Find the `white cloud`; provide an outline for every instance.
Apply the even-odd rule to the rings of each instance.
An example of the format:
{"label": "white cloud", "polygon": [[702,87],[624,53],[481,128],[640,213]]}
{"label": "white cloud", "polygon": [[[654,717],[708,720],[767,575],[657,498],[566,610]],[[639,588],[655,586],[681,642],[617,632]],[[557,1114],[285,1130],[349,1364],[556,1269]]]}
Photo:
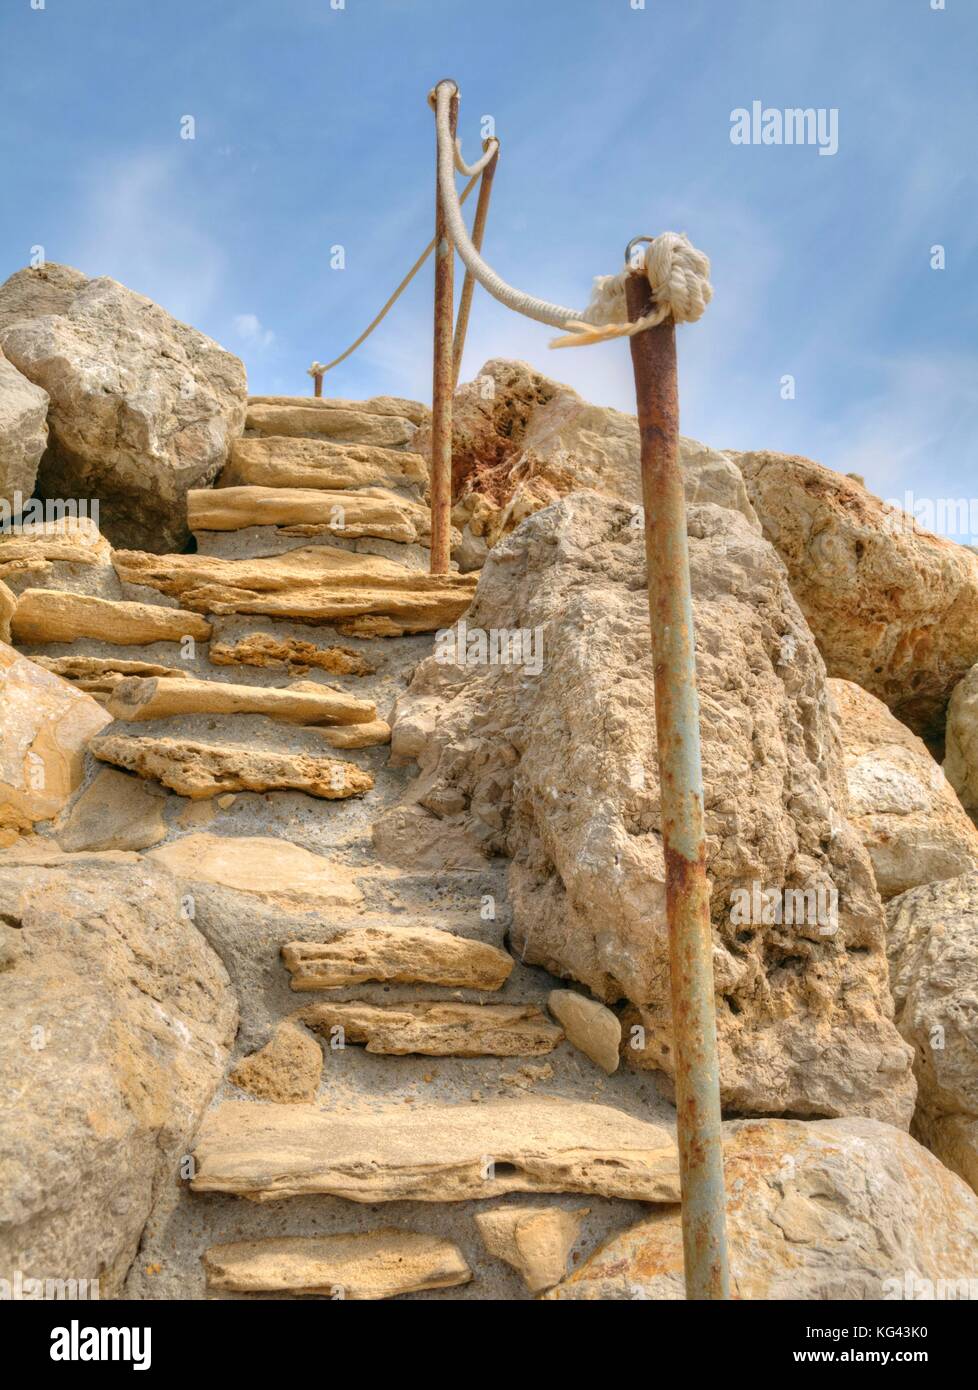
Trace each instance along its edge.
{"label": "white cloud", "polygon": [[249,313],[235,315],[233,321],[234,332],[240,340],[250,345],[260,347],[268,347],[274,343],[276,336],[274,332],[263,327],[257,315]]}

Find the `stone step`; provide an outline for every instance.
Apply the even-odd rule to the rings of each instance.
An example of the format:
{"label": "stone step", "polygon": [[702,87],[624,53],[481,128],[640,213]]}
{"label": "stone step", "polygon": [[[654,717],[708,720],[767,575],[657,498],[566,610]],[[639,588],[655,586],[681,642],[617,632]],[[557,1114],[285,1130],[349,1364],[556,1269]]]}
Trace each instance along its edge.
{"label": "stone step", "polygon": [[31,660],[97,698],[108,694],[121,682],[132,676],[158,676],[173,680],[189,678],[187,671],[146,661],[84,656],[50,657],[36,654]]}
{"label": "stone step", "polygon": [[319,730],[324,741],[332,747],[339,749],[354,749],[386,745],[390,743],[392,734],[391,726],[387,721],[378,718],[367,722],[330,726],[321,726]]}
{"label": "stone step", "polygon": [[373,776],[351,762],[301,753],[283,753],[243,744],[199,742],[191,738],[141,736],[124,733],[110,733],[90,741],[89,748],[96,758],[160,783],[190,800],[205,799],[229,792],[250,791],[297,790],[328,801],[360,795],[374,787]]}
{"label": "stone step", "polygon": [[148,852],[146,857],[162,864],[174,877],[192,884],[209,884],[271,900],[283,907],[357,908],[364,898],[353,870],[328,858],[311,852],[282,838],[256,835],[236,836],[197,833],[183,836]]}
{"label": "stone step", "polygon": [[406,633],[431,631],[451,626],[472,601],[478,575],[434,575],[412,570],[381,557],[359,554],[326,545],[305,547],[269,557],[233,560],[197,554],[157,555],[132,551],[115,551],[112,561],[123,582],[148,586],[178,598],[184,609],[217,614],[243,613],[334,625],[341,634],[355,636],[399,636]]}
{"label": "stone step", "polygon": [[238,685],[218,680],[205,680],[194,677],[174,681],[168,678],[132,676],[115,686],[105,703],[113,718],[130,723],[196,714],[256,714],[287,723],[306,725],[338,724],[359,726],[376,720],[376,706],[372,703],[324,685],[307,682],[284,688]]}
{"label": "stone step", "polygon": [[455,1243],[431,1235],[389,1227],[358,1234],[274,1237],[251,1241],[239,1241],[210,1247],[202,1257],[209,1289],[241,1293],[287,1293],[297,1297],[312,1295],[358,1301],[382,1299],[419,1291],[452,1287],[470,1282],[472,1273]]}
{"label": "stone step", "polygon": [[238,531],[251,527],[273,526],[295,536],[330,534],[346,540],[373,537],[406,544],[426,543],[430,534],[430,513],[428,507],[382,488],[341,491],[320,489],[247,486],[190,490],[187,495],[189,529],[196,535],[210,531]]}
{"label": "stone step", "polygon": [[300,398],[301,403],[282,405],[249,405],[246,416],[245,428],[267,436],[329,438],[339,442],[391,448],[410,444],[418,428],[404,416],[368,412],[356,407],[339,407],[326,409],[312,405],[307,398]]}
{"label": "stone step", "polygon": [[356,400],[325,396],[321,397],[288,395],[256,395],[248,398],[248,405],[307,406],[322,409],[358,410],[367,413],[402,416],[416,425],[426,422],[430,416],[430,408],[420,402],[403,398],[383,395],[362,400]]}
{"label": "stone step", "polygon": [[335,675],[369,676],[375,673],[375,667],[360,653],[349,647],[334,645],[323,646],[291,637],[281,637],[256,631],[234,641],[212,640],[208,648],[208,660],[216,666],[241,666],[265,669],[285,669],[295,675],[303,675],[313,668]]}
{"label": "stone step", "polygon": [[417,491],[428,482],[428,470],[424,458],[419,453],[365,445],[339,444],[328,440],[281,436],[242,436],[233,442],[229,461],[218,480],[218,488],[248,485],[339,490],[376,486]]}
{"label": "stone step", "polygon": [[187,636],[206,642],[211,634],[211,625],[198,615],[182,609],[136,602],[107,599],[58,590],[27,589],[20,595],[11,622],[13,640],[19,644],[70,643],[83,638],[90,638],[117,645],[148,645],[159,641],[180,642]]}
{"label": "stone step", "polygon": [[430,926],[394,926],[378,923],[341,930],[324,942],[294,941],[283,946],[281,952],[284,965],[291,975],[291,989],[298,992],[319,991],[372,982],[436,985],[490,991],[501,988],[515,966],[512,957],[499,948]]}
{"label": "stone step", "polygon": [[677,1148],[669,1131],[608,1106],[530,1097],[476,1104],[382,1107],[374,1111],[327,1112],[308,1105],[226,1101],[206,1115],[195,1145],[193,1191],[229,1193],[260,1201],[325,1193],[363,1203],[407,1200],[441,1202],[489,1198],[512,1192],[574,1192],[643,1201],[677,1203],[680,1198]]}
{"label": "stone step", "polygon": [[533,1056],[550,1052],[564,1038],[563,1030],[551,1022],[537,1007],[527,1004],[483,1004],[424,1001],[394,1004],[373,1004],[362,1001],[315,1003],[296,1015],[308,1027],[332,1040],[338,1027],[347,1043],[364,1044],[367,1052],[388,1055],[414,1055],[470,1057],[485,1056]]}

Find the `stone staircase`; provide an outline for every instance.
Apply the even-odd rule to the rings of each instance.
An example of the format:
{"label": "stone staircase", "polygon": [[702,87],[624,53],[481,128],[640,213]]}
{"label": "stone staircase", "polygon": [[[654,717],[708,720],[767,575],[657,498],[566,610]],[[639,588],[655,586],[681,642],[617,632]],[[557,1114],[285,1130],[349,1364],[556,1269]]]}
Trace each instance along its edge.
{"label": "stone staircase", "polygon": [[[385,396],[365,402],[257,397],[217,487],[190,493],[188,509],[197,552],[163,556],[126,551],[88,556],[54,544],[8,562],[6,578],[20,593],[13,631],[18,647],[100,701],[111,721],[91,742],[94,775],[54,834],[77,849],[107,845],[98,766],[155,799],[160,835],[131,843],[179,877],[197,925],[223,960],[239,998],[238,1049],[176,1184],[161,1195],[127,1285],[129,1297],[527,1297],[532,1285],[487,1250],[475,1221],[492,1199],[509,1198],[495,1222],[559,1223],[568,1251],[579,1228],[587,1246],[642,1214],[634,1203],[678,1201],[677,1159],[668,1106],[655,1095],[648,1072],[606,1074],[570,1045],[544,1007],[554,979],[515,960],[508,950],[504,865],[448,871],[404,870],[383,862],[374,846],[373,821],[401,801],[411,773],[388,762],[389,715],[414,666],[432,651],[433,632],[462,616],[477,576],[427,574],[426,465],[410,447],[424,407]],[[129,847],[123,823],[110,847]]]}

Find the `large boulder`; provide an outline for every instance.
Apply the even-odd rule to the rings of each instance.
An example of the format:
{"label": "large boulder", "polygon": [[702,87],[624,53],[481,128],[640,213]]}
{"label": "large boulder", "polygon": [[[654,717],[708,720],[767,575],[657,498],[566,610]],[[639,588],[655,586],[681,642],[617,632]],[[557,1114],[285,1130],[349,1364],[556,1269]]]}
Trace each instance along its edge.
{"label": "large boulder", "polygon": [[978,659],[978,556],[968,548],[923,530],[910,515],[881,501],[858,482],[806,459],[764,451],[729,455],[739,466],[766,538],[775,546],[788,569],[792,589],[817,641],[830,675],[855,682],[877,696],[904,722],[925,738],[940,739],[948,699],[956,683]]}
{"label": "large boulder", "polygon": [[[837,1300],[974,1299],[978,1294],[978,1198],[911,1137],[888,1126],[863,1119],[808,1121],[763,1119],[724,1125],[724,1160],[732,1295],[743,1300]],[[611,1238],[545,1298],[551,1300],[676,1300],[684,1298],[681,1214],[676,1208],[660,1212]]]}
{"label": "large boulder", "polygon": [[[482,565],[486,551],[527,516],[574,490],[592,489],[634,505],[637,523],[642,494],[640,475],[640,439],[636,416],[587,402],[570,387],[546,378],[524,362],[495,358],[485,364],[476,379],[459,387],[453,402],[453,487],[455,524],[463,531],[462,546],[455,552],[464,570]],[[679,443],[688,503],[714,503],[739,510],[756,526],[742,478],[729,457],[685,437]],[[430,453],[430,425],[425,423],[416,437],[414,448]]]}
{"label": "large boulder", "polygon": [[4,1079],[4,1120],[0,1132],[0,1278],[98,1279],[101,1297],[117,1296],[155,1199],[179,1179],[179,1162],[223,1073],[235,1029],[236,1006],[223,965],[182,910],[177,885],[164,870],[128,853],[77,855],[11,850],[0,852],[0,1020],[0,1070]]}
{"label": "large boulder", "polygon": [[948,706],[946,730],[944,768],[949,781],[968,810],[978,813],[978,665],[975,665],[955,687]]}
{"label": "large boulder", "polygon": [[925,746],[880,700],[852,682],[834,679],[828,682],[838,718],[838,730],[844,751],[849,797],[849,820],[859,833],[872,861],[878,889],[884,900],[925,883],[951,878],[978,866],[978,832],[963,808],[945,774]]}
{"label": "large boulder", "polygon": [[[525,960],[582,982],[604,1002],[630,1001],[627,1058],[669,1076],[673,1070],[663,856],[643,543],[627,507],[591,492],[574,494],[536,514],[491,552],[467,617],[436,640],[436,654],[420,665],[394,716],[393,756],[420,763],[412,797],[417,845],[467,840],[475,852],[509,855],[514,945]],[[863,1114],[907,1125],[914,1100],[909,1053],[891,1022],[881,907],[867,854],[846,820],[845,766],[830,715],[824,669],[776,554],[739,512],[706,505],[689,513],[723,1094],[727,1109],[748,1113]],[[486,646],[521,628],[529,639],[518,659]]]}
{"label": "large boulder", "polygon": [[48,397],[45,391],[28,380],[0,351],[0,503],[6,503],[5,513],[0,520],[6,523],[20,514],[24,502],[32,496],[39,463],[46,447],[48,438],[47,419]]}
{"label": "large boulder", "polygon": [[196,330],[177,321],[155,303],[108,278],[87,279],[69,268],[50,266],[43,271],[20,270],[0,290],[0,346],[18,370],[50,395],[50,442],[39,473],[39,489],[47,498],[98,498],[104,530],[113,544],[160,551],[179,549],[188,539],[185,498],[188,490],[211,483],[226,461],[231,440],[243,430],[246,399],[245,369],[239,359]]}
{"label": "large boulder", "polygon": [[897,1026],[915,1051],[914,1068],[920,1090],[913,1131],[951,1168],[978,1190],[978,872],[972,871],[957,878],[917,888],[898,897],[888,905],[888,947]]}
{"label": "large boulder", "polygon": [[111,716],[90,696],[52,672],[18,654],[13,648],[0,642],[0,843],[12,843],[18,834],[58,815],[83,781],[85,752],[91,737],[111,721]]}

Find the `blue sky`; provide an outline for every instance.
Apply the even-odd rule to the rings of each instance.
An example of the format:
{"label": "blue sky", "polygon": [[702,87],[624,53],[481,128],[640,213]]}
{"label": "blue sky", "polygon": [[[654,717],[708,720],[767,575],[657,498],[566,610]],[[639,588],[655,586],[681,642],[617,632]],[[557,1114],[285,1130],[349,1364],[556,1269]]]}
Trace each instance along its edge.
{"label": "blue sky", "polygon": [[[462,90],[461,136],[469,160],[479,152],[479,119],[492,114],[502,146],[486,245],[486,256],[509,281],[548,299],[584,305],[593,275],[619,269],[623,245],[632,235],[680,229],[712,257],[715,300],[702,321],[680,330],[682,430],[718,447],[785,449],[863,474],[880,495],[973,495],[978,424],[978,196],[978,0],[850,0],[644,0],[453,0],[290,0],[42,0],[1,2],[0,41],[2,200],[0,207],[0,279],[27,262],[34,246],[91,274],[108,274],[155,299],[244,357],[253,392],[307,392],[309,361],[334,356],[362,329],[432,234],[433,124],[424,96],[437,78],[454,75]],[[462,377],[472,376],[489,355],[521,357],[599,402],[632,409],[630,359],[622,343],[555,353],[548,331],[477,295]],[[431,272],[429,267],[369,344],[327,379],[328,394],[430,396]],[[814,146],[733,146],[730,112],[758,100],[766,107],[838,108],[839,152],[822,157]],[[330,246],[345,247],[346,269],[330,269]],[[946,247],[946,270],[931,270],[932,245]],[[196,139],[180,139],[183,116],[195,117]],[[795,400],[781,399],[781,377],[795,377]]]}

